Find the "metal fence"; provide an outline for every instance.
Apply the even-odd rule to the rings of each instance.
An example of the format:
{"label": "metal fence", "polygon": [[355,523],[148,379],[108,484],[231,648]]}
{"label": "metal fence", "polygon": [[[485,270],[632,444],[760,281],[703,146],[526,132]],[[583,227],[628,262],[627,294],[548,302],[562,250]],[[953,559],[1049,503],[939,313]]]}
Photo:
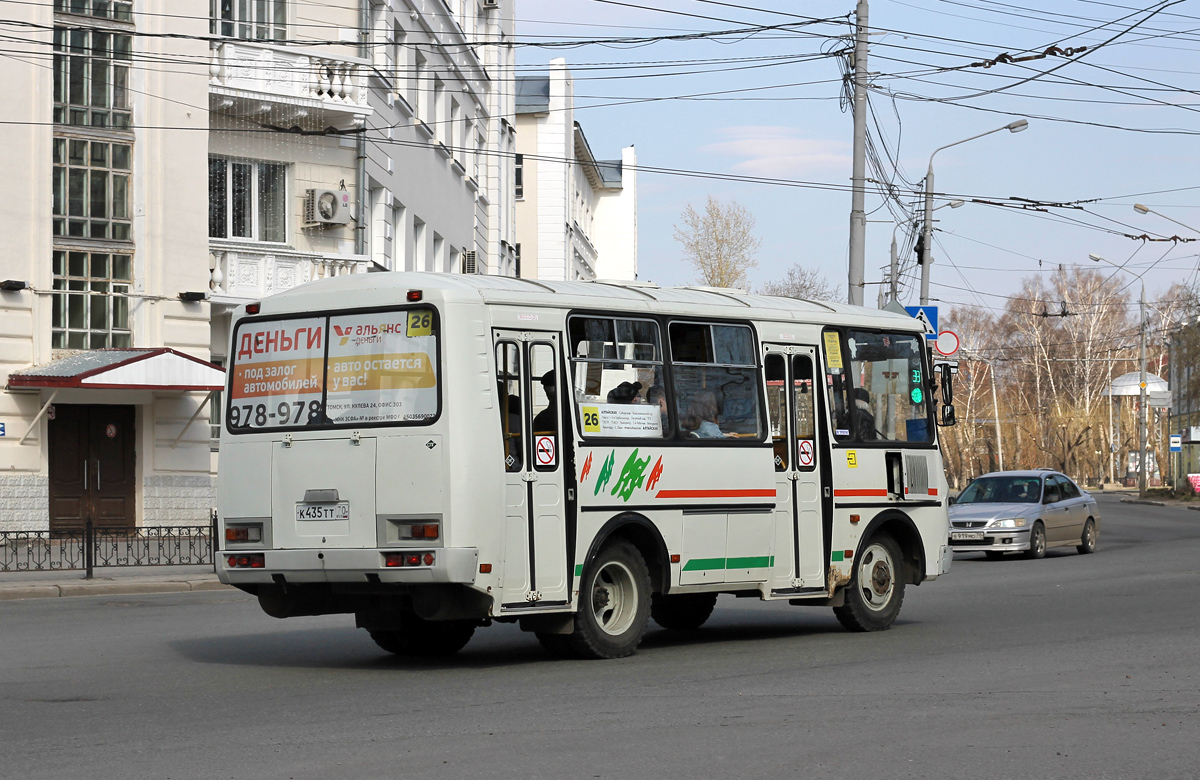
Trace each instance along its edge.
{"label": "metal fence", "polygon": [[92,578],[94,567],[113,567],[214,564],[215,523],[195,526],[149,526],[124,529],[98,528],[89,520],[83,530],[61,531],[0,531],[0,572],[85,570],[87,578]]}

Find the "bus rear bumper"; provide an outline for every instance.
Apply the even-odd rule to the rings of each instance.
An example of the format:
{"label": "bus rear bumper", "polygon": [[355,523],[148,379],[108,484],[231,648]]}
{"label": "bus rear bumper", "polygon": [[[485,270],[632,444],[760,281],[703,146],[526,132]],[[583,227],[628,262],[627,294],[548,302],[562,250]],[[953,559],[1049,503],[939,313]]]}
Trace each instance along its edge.
{"label": "bus rear bumper", "polygon": [[[435,548],[423,550],[411,549],[382,548],[378,549],[352,549],[252,550],[220,551],[216,567],[219,580],[225,584],[242,585],[271,584],[280,574],[285,581],[295,583],[367,583],[372,582],[413,584],[430,583],[449,583],[474,584],[478,568],[478,550],[474,548]],[[230,556],[264,555],[264,565],[258,569],[229,564]],[[421,555],[421,564],[413,566],[387,566],[387,554]],[[424,561],[426,553],[433,555],[433,562],[427,566]]]}

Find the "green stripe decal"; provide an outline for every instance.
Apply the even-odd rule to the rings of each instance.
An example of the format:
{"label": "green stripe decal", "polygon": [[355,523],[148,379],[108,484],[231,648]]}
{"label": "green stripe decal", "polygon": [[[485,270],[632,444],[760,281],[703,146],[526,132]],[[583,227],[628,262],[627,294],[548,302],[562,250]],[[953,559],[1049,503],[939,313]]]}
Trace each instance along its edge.
{"label": "green stripe decal", "polygon": [[754,556],[754,557],[690,559],[683,567],[683,571],[699,571],[733,569],[766,568],[774,567],[774,556]]}
{"label": "green stripe decal", "polygon": [[575,567],[574,574],[575,577],[581,577],[583,570],[583,565],[578,563]]}
{"label": "green stripe decal", "polygon": [[840,562],[844,560],[844,551],[833,551],[831,557],[831,562]]}
{"label": "green stripe decal", "polygon": [[683,568],[684,571],[721,570],[725,568],[725,558],[708,558],[706,559],[690,559]]}

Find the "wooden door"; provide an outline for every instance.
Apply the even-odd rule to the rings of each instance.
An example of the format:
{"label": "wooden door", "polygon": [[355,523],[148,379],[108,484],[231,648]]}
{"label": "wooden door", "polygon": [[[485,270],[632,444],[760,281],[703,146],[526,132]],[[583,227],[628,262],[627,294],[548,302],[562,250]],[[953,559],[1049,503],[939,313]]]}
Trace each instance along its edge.
{"label": "wooden door", "polygon": [[56,405],[55,419],[49,422],[50,524],[52,531],[81,530],[89,518],[97,528],[133,528],[136,520],[135,443],[135,411],[133,406],[79,405]]}

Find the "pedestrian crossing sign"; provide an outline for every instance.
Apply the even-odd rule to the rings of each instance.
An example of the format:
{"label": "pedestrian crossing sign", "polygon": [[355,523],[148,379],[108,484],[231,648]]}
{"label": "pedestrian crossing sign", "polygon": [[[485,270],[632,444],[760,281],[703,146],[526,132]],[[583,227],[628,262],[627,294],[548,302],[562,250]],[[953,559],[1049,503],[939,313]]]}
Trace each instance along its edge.
{"label": "pedestrian crossing sign", "polygon": [[938,306],[906,306],[905,309],[909,314],[923,324],[927,338],[936,338],[938,334]]}

